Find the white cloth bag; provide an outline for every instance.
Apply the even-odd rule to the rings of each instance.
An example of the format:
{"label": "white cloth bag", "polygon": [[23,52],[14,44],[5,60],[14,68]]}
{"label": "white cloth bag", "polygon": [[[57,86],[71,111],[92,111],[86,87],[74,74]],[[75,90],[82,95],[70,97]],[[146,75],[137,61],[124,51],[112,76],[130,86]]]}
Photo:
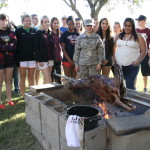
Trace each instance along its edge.
{"label": "white cloth bag", "polygon": [[83,142],[84,126],[84,119],[78,116],[74,115],[70,115],[68,118],[66,125],[65,133],[66,133],[67,146],[70,147],[83,147]]}

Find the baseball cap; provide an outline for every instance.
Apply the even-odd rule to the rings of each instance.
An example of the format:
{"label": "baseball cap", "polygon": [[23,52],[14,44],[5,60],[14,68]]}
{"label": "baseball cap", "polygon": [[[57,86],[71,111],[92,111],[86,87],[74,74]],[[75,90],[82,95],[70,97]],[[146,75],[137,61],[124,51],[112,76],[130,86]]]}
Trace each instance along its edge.
{"label": "baseball cap", "polygon": [[84,26],[91,25],[91,26],[95,24],[94,23],[93,19],[85,19],[84,22]]}
{"label": "baseball cap", "polygon": [[145,17],[147,16],[142,15],[141,15],[136,19],[134,20],[140,21],[148,19]]}
{"label": "baseball cap", "polygon": [[64,16],[63,14],[62,19],[64,18],[68,18],[65,14]]}

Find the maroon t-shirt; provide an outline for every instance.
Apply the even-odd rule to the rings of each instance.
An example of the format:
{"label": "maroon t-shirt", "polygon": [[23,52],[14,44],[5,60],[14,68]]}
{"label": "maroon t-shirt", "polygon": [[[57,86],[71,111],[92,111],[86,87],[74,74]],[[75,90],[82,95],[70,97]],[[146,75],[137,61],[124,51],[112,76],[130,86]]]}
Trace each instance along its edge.
{"label": "maroon t-shirt", "polygon": [[52,48],[50,46],[50,42],[48,38],[49,34],[47,33],[44,34],[45,41],[46,47],[47,45],[48,52],[48,56],[49,60],[52,60],[53,59],[53,55]]}
{"label": "maroon t-shirt", "polygon": [[150,29],[149,28],[141,29],[137,28],[137,32],[140,33],[141,33],[141,35],[146,39],[148,50],[150,47],[149,48],[150,41]]}

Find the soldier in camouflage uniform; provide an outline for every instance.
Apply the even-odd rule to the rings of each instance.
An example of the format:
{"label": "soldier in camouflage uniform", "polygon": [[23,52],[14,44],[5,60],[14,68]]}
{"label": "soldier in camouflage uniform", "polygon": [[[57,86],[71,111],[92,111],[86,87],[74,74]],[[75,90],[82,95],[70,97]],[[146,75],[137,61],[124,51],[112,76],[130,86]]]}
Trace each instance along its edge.
{"label": "soldier in camouflage uniform", "polygon": [[78,73],[78,77],[81,78],[89,77],[90,75],[94,74],[98,74],[100,73],[101,65],[102,61],[105,60],[105,57],[103,45],[99,35],[94,32],[92,26],[94,25],[93,20],[89,19],[85,20],[84,19],[85,33],[81,34],[77,39],[75,46],[75,50],[73,59],[75,64],[75,68]]}

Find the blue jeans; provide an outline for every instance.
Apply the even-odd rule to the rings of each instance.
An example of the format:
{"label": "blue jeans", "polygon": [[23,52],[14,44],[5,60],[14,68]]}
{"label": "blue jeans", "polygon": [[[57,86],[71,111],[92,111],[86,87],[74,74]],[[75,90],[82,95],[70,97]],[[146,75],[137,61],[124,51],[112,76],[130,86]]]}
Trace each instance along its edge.
{"label": "blue jeans", "polygon": [[14,81],[14,89],[15,87],[14,91],[18,92],[20,88],[19,87],[19,79],[18,75],[19,77],[18,72],[18,68],[15,64],[13,75]]}
{"label": "blue jeans", "polygon": [[122,69],[124,77],[126,83],[126,87],[130,89],[133,89],[134,91],[134,83],[139,71],[140,66],[136,66],[130,65],[128,66],[122,66]]}

